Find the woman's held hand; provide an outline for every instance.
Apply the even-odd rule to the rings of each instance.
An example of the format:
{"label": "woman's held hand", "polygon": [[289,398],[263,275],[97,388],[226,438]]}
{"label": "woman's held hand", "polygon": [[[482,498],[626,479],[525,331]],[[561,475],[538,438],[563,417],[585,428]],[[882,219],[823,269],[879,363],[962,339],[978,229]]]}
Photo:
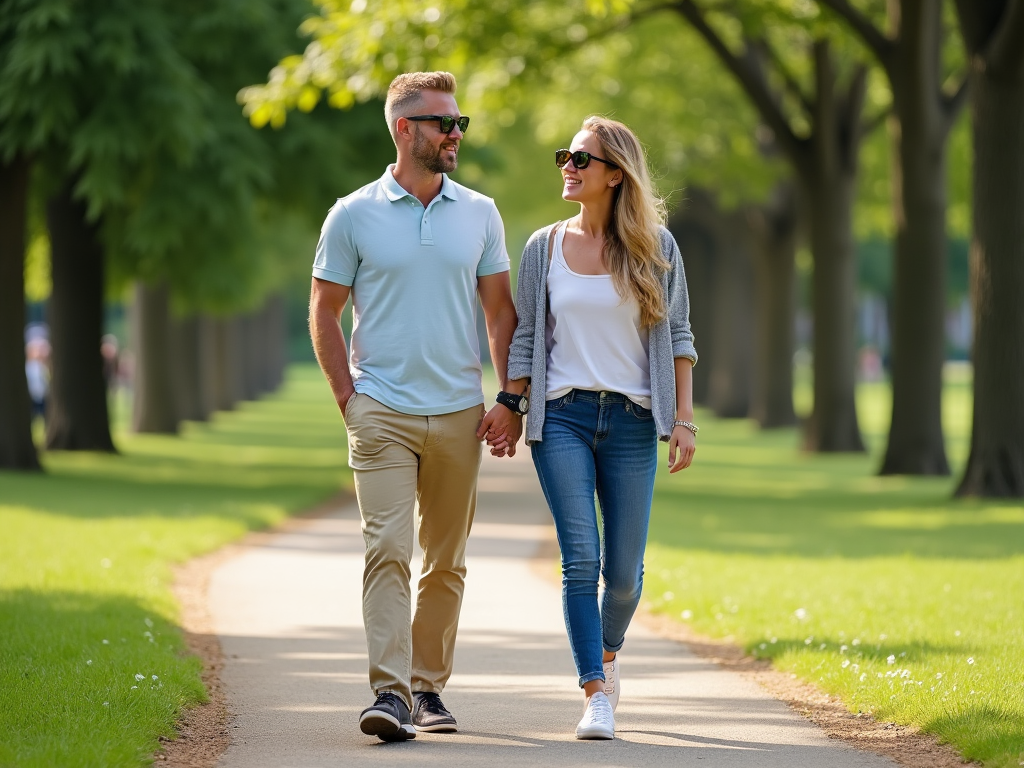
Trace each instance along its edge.
{"label": "woman's held hand", "polygon": [[695,445],[696,437],[690,430],[682,426],[675,426],[672,432],[669,443],[669,472],[674,473],[690,466],[695,452]]}

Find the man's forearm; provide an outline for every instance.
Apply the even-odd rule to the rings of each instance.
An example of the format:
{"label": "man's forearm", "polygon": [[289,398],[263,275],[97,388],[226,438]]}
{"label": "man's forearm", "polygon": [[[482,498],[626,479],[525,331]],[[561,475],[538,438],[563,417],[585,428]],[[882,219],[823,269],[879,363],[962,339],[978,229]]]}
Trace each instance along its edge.
{"label": "man's forearm", "polygon": [[517,326],[517,316],[513,305],[497,313],[492,322],[488,323],[488,339],[492,363],[501,390],[505,390],[508,384],[507,377],[507,370],[510,345]]}
{"label": "man's forearm", "polygon": [[355,390],[349,366],[347,346],[340,325],[329,308],[313,306],[310,313],[310,331],[315,355],[327,379],[339,408]]}

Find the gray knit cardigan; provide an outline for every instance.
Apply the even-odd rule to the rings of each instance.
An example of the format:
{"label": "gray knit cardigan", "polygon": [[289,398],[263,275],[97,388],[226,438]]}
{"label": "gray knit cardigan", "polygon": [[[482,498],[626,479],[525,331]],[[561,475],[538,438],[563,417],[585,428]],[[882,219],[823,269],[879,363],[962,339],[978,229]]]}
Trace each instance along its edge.
{"label": "gray knit cardigan", "polygon": [[[553,224],[534,232],[526,245],[519,270],[517,296],[518,325],[511,344],[508,365],[508,380],[531,379],[531,402],[526,424],[526,443],[541,441],[545,416],[546,370],[547,354],[546,345],[548,246]],[[669,231],[661,227],[662,252],[673,267],[661,276],[668,310],[666,318],[650,328],[649,343],[653,416],[660,440],[668,440],[672,432],[676,406],[674,358],[685,357],[696,363],[697,358],[689,323],[689,302],[681,255],[677,244]]]}

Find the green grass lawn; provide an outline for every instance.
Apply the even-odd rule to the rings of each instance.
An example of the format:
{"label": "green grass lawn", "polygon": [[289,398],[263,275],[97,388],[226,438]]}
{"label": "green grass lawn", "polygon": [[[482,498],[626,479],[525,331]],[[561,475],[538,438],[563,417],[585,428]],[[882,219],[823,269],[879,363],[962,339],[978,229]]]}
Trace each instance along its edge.
{"label": "green grass lawn", "polygon": [[0,474],[0,720],[0,766],[137,766],[156,750],[158,735],[170,735],[179,709],[205,699],[197,660],[185,655],[171,591],[171,566],[238,538],[248,530],[268,526],[348,485],[344,427],[316,366],[293,367],[280,393],[217,416],[208,424],[189,424],[180,438],[130,435],[118,428],[116,438],[122,455],[55,453],[45,455],[46,475]]}
{"label": "green grass lawn", "polygon": [[[796,430],[761,433],[744,421],[715,421],[703,413],[696,465],[679,476],[659,476],[648,557],[646,593],[654,608],[691,625],[698,632],[730,639],[882,719],[919,724],[991,766],[1019,765],[1024,742],[1024,505],[950,500],[955,479],[875,478],[888,416],[887,389],[875,384],[861,389],[859,408],[871,452],[865,456],[810,456],[799,453]],[[171,566],[280,519],[349,484],[343,426],[316,366],[298,366],[280,393],[186,430],[180,439],[117,433],[122,455],[48,454],[45,477],[0,472],[0,717],[0,766],[135,766],[157,749],[157,735],[170,735],[179,709],[204,699],[197,661],[184,655],[170,586]],[[953,379],[948,388],[945,419],[953,464],[963,466],[969,427],[969,383]],[[807,406],[806,388],[799,389],[797,403]]]}
{"label": "green grass lawn", "polygon": [[689,624],[696,632],[730,640],[842,698],[852,710],[869,712],[883,720],[918,725],[955,745],[967,757],[998,767],[1024,764],[1024,505],[1014,501],[992,502],[950,500],[966,455],[970,415],[969,384],[956,378],[947,385],[944,419],[955,475],[947,480],[874,476],[884,445],[889,408],[887,388],[877,384],[860,388],[858,408],[871,451],[865,456],[812,456],[799,453],[797,430],[759,432],[745,421],[717,421],[703,413],[696,464],[680,476],[659,475],[647,561],[646,594],[653,609]]}

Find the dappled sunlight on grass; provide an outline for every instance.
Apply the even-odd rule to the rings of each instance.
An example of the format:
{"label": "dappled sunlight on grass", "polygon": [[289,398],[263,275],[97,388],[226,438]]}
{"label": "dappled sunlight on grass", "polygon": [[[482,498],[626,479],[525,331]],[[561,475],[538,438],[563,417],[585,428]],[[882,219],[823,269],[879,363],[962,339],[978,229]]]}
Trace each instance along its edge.
{"label": "dappled sunlight on grass", "polygon": [[[996,766],[1024,752],[1024,505],[995,500],[953,500],[956,478],[875,477],[885,443],[890,396],[882,384],[860,388],[857,402],[870,454],[810,456],[800,452],[797,429],[758,433],[748,421],[719,421],[700,413],[701,432],[694,466],[677,477],[659,474],[648,549],[645,595],[654,610],[688,623],[697,632],[730,640],[842,698],[852,710],[872,712],[881,719],[919,725],[956,745],[968,757]],[[949,456],[959,470],[966,457],[970,418],[970,384],[961,379],[948,384],[944,404]]]}
{"label": "dappled sunlight on grass", "polygon": [[53,453],[44,455],[45,476],[0,472],[0,624],[6,628],[0,643],[0,765],[37,766],[138,764],[157,748],[157,735],[170,735],[179,709],[205,697],[196,660],[184,657],[170,585],[173,564],[214,549],[254,529],[265,528],[351,484],[344,426],[330,392],[316,366],[293,367],[281,392],[214,417],[208,424],[186,424],[180,437],[126,434],[122,400],[115,437],[121,454]]}

